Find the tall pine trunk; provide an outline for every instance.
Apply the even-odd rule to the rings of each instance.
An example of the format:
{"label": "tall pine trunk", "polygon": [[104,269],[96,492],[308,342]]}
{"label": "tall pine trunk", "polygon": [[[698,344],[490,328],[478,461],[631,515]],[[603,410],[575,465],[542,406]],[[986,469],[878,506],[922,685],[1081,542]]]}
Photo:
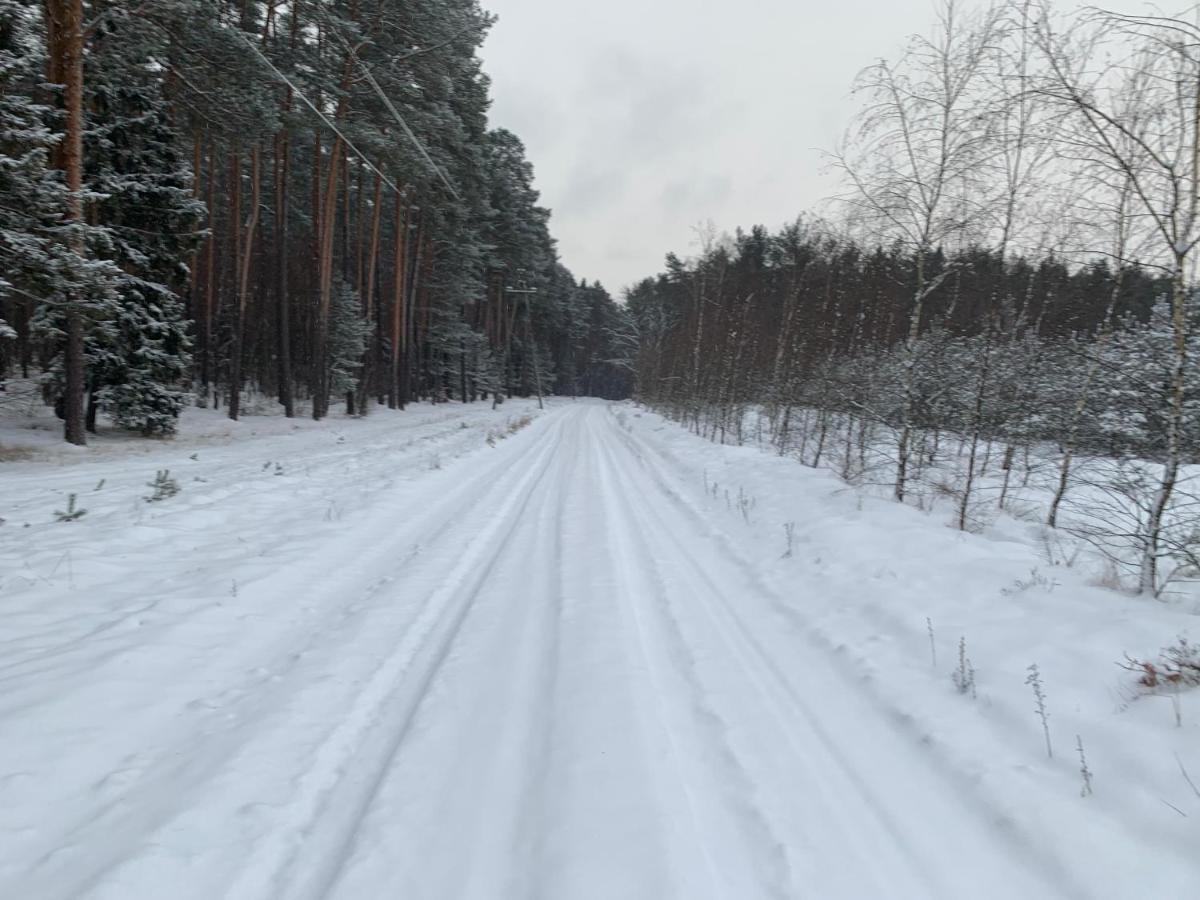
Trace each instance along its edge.
{"label": "tall pine trunk", "polygon": [[208,154],[209,161],[206,200],[209,217],[210,233],[206,238],[205,257],[205,286],[202,317],[200,326],[203,350],[201,360],[201,386],[205,404],[215,377],[215,350],[213,332],[216,291],[216,235],[215,230],[216,192],[216,153],[214,144],[210,139]]}
{"label": "tall pine trunk", "polygon": [[389,407],[403,409],[407,399],[403,394],[401,372],[406,359],[407,329],[405,310],[407,258],[407,238],[410,212],[401,197],[397,197],[395,211],[395,232],[393,292],[390,341]]}
{"label": "tall pine trunk", "polygon": [[334,242],[336,227],[340,164],[343,142],[339,135],[331,148],[327,176],[322,203],[320,233],[321,237],[318,261],[318,278],[319,292],[313,365],[316,370],[312,415],[315,420],[320,420],[328,414],[330,385],[329,376],[328,341],[332,295]]}
{"label": "tall pine trunk", "polygon": [[[281,106],[281,127],[276,139],[275,163],[276,167],[275,198],[276,204],[275,227],[276,251],[276,320],[278,399],[284,410],[285,417],[292,418],[295,414],[294,387],[291,351],[291,301],[289,289],[288,246],[290,160],[291,143],[288,122],[293,100],[293,88],[289,85],[286,89]],[[293,3],[290,33],[290,50],[295,53],[299,37],[300,1]]]}
{"label": "tall pine trunk", "polygon": [[[291,352],[291,309],[288,277],[288,185],[290,174],[290,136],[285,126],[277,136],[275,193],[276,197],[276,270],[277,336],[278,398],[286,417],[294,418],[295,410]],[[285,110],[291,105],[289,96]]]}
{"label": "tall pine trunk", "polygon": [[[82,195],[83,163],[83,0],[46,0],[48,60],[48,81],[63,85],[63,103],[65,115],[65,134],[57,154],[58,167],[63,171],[69,195],[65,221],[78,229],[83,223]],[[78,298],[68,298],[65,311],[66,338],[64,349],[64,436],[67,443],[86,445],[84,397],[86,370],[83,317]],[[72,251],[81,256],[85,253],[81,233],[76,229],[69,240]]]}
{"label": "tall pine trunk", "polygon": [[[374,323],[376,318],[376,305],[375,292],[381,228],[383,189],[382,175],[376,173],[371,220],[369,249],[366,260],[365,283],[362,294],[362,308],[364,320],[369,323]],[[367,414],[369,406],[370,385],[374,367],[372,364],[377,356],[378,330],[373,327],[371,338],[365,344],[360,372],[358,396],[358,412],[363,415]]]}
{"label": "tall pine trunk", "polygon": [[[314,392],[312,406],[312,419],[319,420],[328,415],[330,386],[328,350],[335,242],[337,219],[337,203],[345,142],[339,133],[330,150],[323,197],[320,193],[319,150],[314,160],[315,192],[321,203],[318,233],[318,298],[314,348]],[[348,92],[353,71],[354,56],[347,52],[344,62],[340,86],[340,94],[333,118],[335,123],[343,120],[348,110]]]}
{"label": "tall pine trunk", "polygon": [[242,236],[241,206],[242,176],[241,150],[236,141],[230,153],[229,173],[230,209],[229,233],[231,240],[234,301],[232,308],[232,346],[230,351],[227,384],[229,392],[227,407],[229,418],[236,420],[240,413],[240,385],[235,380],[240,381],[240,363],[242,344],[242,324],[239,293],[241,264]]}
{"label": "tall pine trunk", "polygon": [[[240,265],[236,273],[237,280],[234,316],[234,338],[231,356],[229,418],[236,420],[240,413],[240,396],[242,385],[242,373],[246,312],[248,301],[250,272],[253,256],[253,241],[258,222],[261,202],[261,156],[260,149],[256,144],[251,153],[251,200],[252,208],[245,228],[244,243],[240,243],[235,259]],[[235,234],[239,242],[243,240],[240,233],[240,222],[235,221]],[[236,180],[240,182],[240,156],[234,172]],[[240,196],[240,187],[235,187],[235,197]]]}

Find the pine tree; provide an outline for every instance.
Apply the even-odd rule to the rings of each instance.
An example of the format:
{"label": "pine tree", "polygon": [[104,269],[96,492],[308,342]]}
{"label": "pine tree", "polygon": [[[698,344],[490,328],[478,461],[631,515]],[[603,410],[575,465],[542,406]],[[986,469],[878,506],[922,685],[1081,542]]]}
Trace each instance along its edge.
{"label": "pine tree", "polygon": [[127,16],[113,15],[102,18],[94,34],[87,67],[88,127],[84,142],[86,183],[97,197],[90,213],[112,236],[107,256],[120,267],[114,316],[88,337],[90,382],[95,398],[117,425],[149,434],[171,434],[188,396],[185,387],[190,367],[191,344],[184,308],[178,293],[188,278],[187,260],[199,245],[205,207],[191,196],[192,174],[179,153],[179,137],[171,125],[160,78],[144,62],[162,49],[160,33]]}
{"label": "pine tree", "polygon": [[66,200],[61,181],[49,167],[50,154],[57,140],[46,125],[50,110],[33,102],[30,92],[43,58],[30,30],[26,8],[15,0],[0,0],[0,380],[5,376],[10,361],[5,348],[20,335],[5,319],[6,315],[15,320],[19,312],[27,320],[30,301],[48,289],[52,275],[55,244],[48,228],[62,215]]}
{"label": "pine tree", "polygon": [[[83,187],[81,157],[82,124],[77,104],[82,105],[78,73],[70,73],[78,49],[69,35],[78,30],[80,10],[70,4],[54,4],[47,9],[46,38],[54,53],[43,55],[32,39],[28,8],[5,2],[0,11],[0,67],[3,71],[3,161],[0,165],[0,194],[4,232],[0,245],[9,279],[5,295],[17,292],[33,305],[28,320],[29,336],[39,338],[47,347],[44,390],[65,422],[66,440],[83,445],[83,391],[86,378],[85,334],[112,316],[117,268],[102,255],[112,244],[109,231],[84,219],[83,207],[93,196]],[[50,71],[48,89],[62,108],[54,109],[32,103],[32,83],[40,82],[35,69],[45,65]]]}
{"label": "pine tree", "polygon": [[[13,0],[0,0],[24,34],[0,64],[5,114],[3,189],[30,199],[15,218],[0,209],[9,259],[0,304],[0,367],[10,366],[14,330],[23,361],[43,363],[49,397],[66,415],[73,440],[83,441],[83,390],[90,391],[89,419],[102,409],[119,425],[149,434],[169,433],[185,400],[188,375],[214,403],[226,396],[235,418],[242,387],[276,393],[289,416],[306,381],[316,417],[323,415],[334,388],[357,382],[356,409],[377,397],[399,407],[414,398],[474,400],[482,395],[555,388],[579,391],[582,377],[595,384],[600,322],[559,263],[520,140],[506,131],[488,131],[489,84],[478,53],[492,20],[474,0],[386,0],[373,6],[342,0],[277,4],[215,0],[48,0],[41,19]],[[41,167],[44,213],[34,187],[17,181]],[[364,329],[370,335],[357,362],[343,355]],[[505,290],[519,282],[536,293],[517,297]],[[345,292],[357,297],[357,325]]]}
{"label": "pine tree", "polygon": [[353,396],[357,389],[362,366],[363,355],[372,332],[371,324],[364,321],[360,314],[360,302],[356,293],[339,275],[334,281],[328,349],[330,371],[328,379],[332,396]]}

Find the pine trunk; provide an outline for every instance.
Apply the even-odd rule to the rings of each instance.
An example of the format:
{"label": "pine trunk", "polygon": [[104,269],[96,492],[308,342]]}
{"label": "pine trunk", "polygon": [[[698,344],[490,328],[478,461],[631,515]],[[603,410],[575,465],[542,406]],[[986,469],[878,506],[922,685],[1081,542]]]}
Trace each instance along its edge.
{"label": "pine trunk", "polygon": [[[364,320],[372,324],[376,319],[375,306],[376,273],[380,241],[383,188],[382,176],[377,173],[373,195],[373,204],[371,215],[370,242],[365,264],[366,270],[360,281],[365,277],[365,282],[361,296]],[[365,345],[359,378],[358,407],[359,413],[365,415],[369,408],[370,385],[374,367],[372,363],[376,358],[378,331],[374,328],[372,335]]]}
{"label": "pine trunk", "polygon": [[[83,0],[46,0],[48,61],[48,81],[64,86],[65,134],[57,155],[59,167],[64,173],[69,196],[66,222],[80,227],[83,223],[82,197],[83,165]],[[68,443],[86,446],[84,397],[86,372],[83,316],[77,298],[69,298],[66,307],[66,339],[64,349],[64,437]],[[81,257],[85,251],[80,233],[76,231],[70,239],[71,249]]]}
{"label": "pine trunk", "polygon": [[235,142],[230,154],[230,216],[229,229],[232,246],[232,267],[234,296],[232,322],[232,346],[230,352],[228,376],[228,388],[229,392],[227,414],[230,419],[237,420],[240,413],[240,381],[242,342],[242,323],[240,295],[240,280],[242,244],[241,197],[242,170],[240,145]]}
{"label": "pine trunk", "polygon": [[[276,163],[276,218],[276,277],[278,396],[287,418],[294,418],[295,412],[291,351],[291,309],[288,278],[288,185],[290,173],[290,139],[286,126],[280,132],[277,138]],[[285,112],[290,105],[290,98],[285,104]]]}
{"label": "pine trunk", "polygon": [[237,298],[234,315],[235,323],[235,332],[233,356],[231,362],[229,418],[236,419],[240,411],[240,396],[242,384],[242,361],[245,337],[245,325],[249,291],[249,279],[253,256],[253,243],[258,222],[261,203],[261,149],[256,145],[251,153],[251,211],[245,230],[244,242],[239,253],[241,267],[238,273]]}
{"label": "pine trunk", "polygon": [[393,293],[390,344],[389,408],[404,408],[406,400],[402,392],[401,369],[405,356],[406,342],[405,291],[407,260],[407,238],[409,214],[401,198],[397,197],[395,211],[395,235]]}
{"label": "pine trunk", "polygon": [[315,420],[320,420],[328,414],[330,385],[329,378],[328,341],[332,295],[334,245],[336,225],[340,166],[343,142],[339,135],[335,140],[331,150],[322,206],[320,251],[318,259],[318,277],[319,291],[316,330],[316,341],[313,364],[316,370],[312,415]]}

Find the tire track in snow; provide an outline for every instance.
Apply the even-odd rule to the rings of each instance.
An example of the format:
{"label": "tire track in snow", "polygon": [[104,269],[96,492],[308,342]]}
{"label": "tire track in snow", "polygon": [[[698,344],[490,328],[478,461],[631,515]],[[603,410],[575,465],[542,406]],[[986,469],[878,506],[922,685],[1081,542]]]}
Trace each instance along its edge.
{"label": "tire track in snow", "polygon": [[264,897],[323,898],[337,882],[370,803],[382,785],[419,708],[491,570],[511,541],[514,523],[520,519],[534,493],[552,467],[555,451],[561,442],[562,422],[556,422],[556,433],[527,472],[513,486],[496,516],[464,551],[441,588],[430,597],[417,621],[406,630],[396,652],[384,662],[363,690],[358,701],[318,750],[316,763],[302,776],[288,814],[285,833],[273,832],[268,846],[259,848],[254,864],[224,895],[231,900],[257,900]]}
{"label": "tire track in snow", "polygon": [[[621,478],[625,471],[608,444],[605,421],[599,429],[591,429],[599,462],[608,530],[614,545],[616,567],[622,574],[619,594],[654,695],[658,721],[669,742],[674,767],[690,816],[691,830],[705,860],[710,882],[708,887],[713,897],[793,897],[784,849],[755,803],[755,792],[741,763],[724,736],[728,726],[706,699],[696,679],[694,654],[689,650],[670,608],[669,591],[660,571],[661,559],[649,551],[654,540],[634,510],[634,488]],[[690,710],[673,710],[669,694],[686,694]],[[643,612],[643,606],[658,611],[660,624],[656,627]],[[677,683],[682,690],[667,691],[666,682]],[[646,542],[639,548],[632,537],[640,534]],[[694,759],[699,750],[715,760]],[[733,785],[735,793],[731,798],[728,786]],[[703,779],[703,791],[695,782]]]}
{"label": "tire track in snow", "polygon": [[[793,855],[798,851],[797,844],[819,845],[817,853],[824,857],[860,842],[863,831],[883,829],[873,840],[883,858],[889,859],[885,878],[872,885],[861,885],[876,892],[899,888],[894,879],[897,868],[909,870],[911,880],[899,889],[902,896],[931,896],[931,886],[914,863],[903,829],[865,792],[855,773],[846,768],[836,753],[825,752],[815,761],[812,742],[795,733],[758,661],[750,658],[742,647],[729,639],[729,622],[719,622],[713,608],[713,600],[725,595],[705,574],[706,563],[698,559],[675,531],[677,523],[665,521],[646,497],[660,495],[661,491],[629,490],[632,520],[638,532],[646,536],[657,557],[678,560],[677,573],[688,587],[693,609],[698,609],[709,622],[712,637],[723,652],[751,681],[758,707],[765,707],[773,734],[754,736],[758,745],[786,745],[794,776],[802,769],[809,773],[803,785],[816,793],[821,811],[819,827],[805,827],[802,841],[788,842]],[[846,789],[863,799],[865,805],[877,815],[879,822],[859,817],[842,821]],[[831,749],[821,724],[804,711],[807,726]],[[860,852],[861,870],[869,873],[876,859],[871,853]],[[634,464],[622,467],[629,476],[643,463],[623,448],[622,454]],[[839,771],[849,781],[834,788],[828,784],[828,775]],[[755,710],[741,706],[743,720]],[[800,872],[805,868],[803,858],[795,863]],[[814,799],[811,795],[799,801],[811,804]],[[837,829],[829,829],[830,820],[838,823]]]}
{"label": "tire track in snow", "polygon": [[561,529],[570,466],[577,453],[578,433],[567,427],[551,466],[505,539],[506,543],[454,641],[454,650],[413,714],[412,735],[391,760],[343,858],[344,864],[325,894],[349,898],[383,895],[471,900],[475,898],[530,897],[528,860],[544,800],[544,770],[551,726],[550,705],[555,685],[562,598]]}
{"label": "tire track in snow", "polygon": [[[178,733],[179,709],[161,710],[172,718],[166,723],[153,716],[138,719],[128,731],[130,754],[111,769],[137,772],[108,802],[79,809],[79,820],[44,833],[44,848],[23,876],[15,874],[14,891],[41,898],[77,897],[129,864],[135,864],[154,833],[184,815],[211,782],[275,726],[287,729],[290,700],[303,695],[310,684],[304,665],[317,653],[335,656],[343,646],[352,654],[359,631],[369,625],[370,600],[390,584],[394,574],[412,565],[412,539],[420,536],[428,547],[452,535],[469,511],[481,505],[510,503],[553,462],[559,431],[557,423],[548,422],[554,439],[541,439],[544,427],[516,438],[533,442],[523,450],[530,471],[515,482],[505,478],[513,462],[507,453],[454,485],[440,504],[409,522],[401,532],[378,540],[371,530],[374,520],[364,521],[302,567],[263,587],[261,602],[267,612],[282,599],[317,597],[334,601],[312,607],[320,613],[315,619],[300,617],[282,631],[269,630],[270,646],[244,648],[246,678],[193,698],[187,731]],[[432,594],[411,619],[389,626],[406,635],[438,596]],[[328,561],[343,546],[345,563],[330,572]],[[262,722],[249,732],[240,726],[249,719]],[[249,603],[256,594],[248,590],[241,600]],[[143,633],[144,647],[158,643]],[[170,733],[170,744],[162,745],[163,733]],[[118,659],[124,651],[117,649],[109,655]]]}
{"label": "tire track in snow", "polygon": [[[566,596],[564,562],[565,499],[573,485],[566,483],[566,475],[556,486],[553,519],[545,522],[549,532],[536,546],[548,547],[550,562],[548,597],[551,601],[543,605],[537,631],[542,639],[535,666],[527,675],[529,693],[533,695],[533,702],[521,711],[527,720],[524,725],[529,741],[528,756],[523,762],[521,789],[517,793],[519,814],[516,818],[513,855],[508,859],[509,869],[505,897],[533,897],[539,867],[541,840],[547,805],[545,773],[555,746],[555,720],[551,712],[555,707],[558,694],[560,657]],[[573,459],[583,451],[576,432],[570,450]]]}
{"label": "tire track in snow", "polygon": [[505,727],[494,735],[493,765],[473,799],[469,832],[472,863],[467,868],[465,882],[455,896],[460,900],[469,898],[528,897],[537,871],[530,867],[545,805],[545,767],[552,751],[554,719],[551,715],[556,685],[564,599],[563,580],[563,527],[565,498],[569,488],[569,471],[580,450],[578,432],[572,428],[559,447],[557,465],[525,542],[514,531],[511,544],[525,548],[524,565],[529,574],[522,591],[509,593],[502,614],[508,627],[488,638],[499,651],[509,691],[505,712]]}
{"label": "tire track in snow", "polygon": [[[1085,896],[1056,860],[1021,840],[1014,827],[978,801],[962,780],[933,767],[931,759],[920,758],[911,770],[922,782],[941,788],[955,800],[938,802],[949,813],[960,807],[982,824],[987,816],[990,833],[983,837],[954,833],[959,853],[944,845],[945,832],[926,833],[911,826],[908,816],[923,805],[920,795],[895,812],[883,797],[911,793],[910,786],[876,785],[867,779],[880,777],[872,759],[865,761],[860,742],[839,741],[818,715],[808,697],[801,693],[729,598],[732,593],[746,595],[745,586],[719,585],[712,575],[712,557],[702,557],[697,548],[714,545],[762,601],[766,599],[772,611],[792,620],[795,615],[707,518],[681,495],[647,446],[609,420],[606,436],[620,443],[636,464],[627,468],[631,475],[641,473],[647,487],[630,492],[644,513],[648,533],[663,535],[689,564],[684,570],[718,635],[754,682],[798,761],[818,749],[822,764],[813,770],[833,774],[878,817],[874,824],[883,828],[876,843],[886,851],[903,850],[896,862],[905,863],[915,879],[912,896],[956,896],[969,889],[986,896]],[[840,695],[862,707],[861,722],[877,722],[875,739],[886,738],[911,752],[908,735],[891,727],[895,711],[884,707],[851,679],[835,680],[820,663],[805,667],[811,693],[829,698]],[[956,868],[942,862],[971,848],[976,858],[971,872],[954,871],[956,881],[951,885],[938,873]],[[865,823],[860,818],[846,824],[847,835],[861,834]],[[793,717],[802,720],[816,745],[794,730]],[[845,798],[830,797],[830,812],[837,812]],[[886,893],[897,889],[891,878],[878,886]],[[669,503],[655,506],[646,497],[665,496]],[[682,518],[667,522],[665,511],[674,508]],[[878,857],[878,850],[863,856],[868,868]],[[996,877],[981,875],[985,863],[995,871]],[[680,530],[696,535],[690,542],[680,539]],[[999,839],[1000,853],[989,844],[987,837]],[[930,794],[925,795],[924,815],[928,815]],[[811,648],[824,655],[824,645]]]}

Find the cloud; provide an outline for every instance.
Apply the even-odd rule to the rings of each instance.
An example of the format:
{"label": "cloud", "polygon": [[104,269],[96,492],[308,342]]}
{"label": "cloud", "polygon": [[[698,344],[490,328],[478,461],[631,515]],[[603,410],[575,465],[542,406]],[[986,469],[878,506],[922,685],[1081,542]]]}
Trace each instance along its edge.
{"label": "cloud", "polygon": [[591,55],[586,72],[575,92],[575,107],[583,112],[581,127],[589,133],[587,147],[606,146],[618,150],[622,158],[640,166],[660,160],[685,147],[695,147],[729,125],[738,107],[723,96],[721,86],[704,67],[688,61],[675,61],[660,53],[655,54],[607,43]]}
{"label": "cloud", "polygon": [[559,152],[559,145],[568,136],[561,124],[566,117],[563,100],[537,83],[523,85],[519,91],[513,91],[503,105],[503,122],[499,124],[518,135],[527,146],[536,146],[544,154],[553,154]]}
{"label": "cloud", "polygon": [[694,253],[692,225],[711,218],[722,231],[762,223],[775,227],[815,208],[838,187],[816,148],[832,148],[856,110],[849,88],[858,70],[880,56],[895,56],[913,30],[925,30],[933,23],[933,0],[744,0],[739,4],[699,0],[482,0],[483,5],[500,16],[483,50],[484,65],[493,82],[493,124],[511,128],[525,141],[543,203],[555,211],[550,225],[565,263],[577,276],[600,280],[614,291],[660,269],[665,252]]}
{"label": "cloud", "polygon": [[659,208],[666,213],[695,214],[721,205],[731,192],[733,184],[731,177],[724,174],[711,174],[675,180],[667,183],[659,194]]}
{"label": "cloud", "polygon": [[627,185],[627,179],[619,169],[602,169],[589,166],[581,166],[576,168],[563,190],[561,202],[556,211],[562,217],[578,217],[596,214],[610,207],[621,199]]}

